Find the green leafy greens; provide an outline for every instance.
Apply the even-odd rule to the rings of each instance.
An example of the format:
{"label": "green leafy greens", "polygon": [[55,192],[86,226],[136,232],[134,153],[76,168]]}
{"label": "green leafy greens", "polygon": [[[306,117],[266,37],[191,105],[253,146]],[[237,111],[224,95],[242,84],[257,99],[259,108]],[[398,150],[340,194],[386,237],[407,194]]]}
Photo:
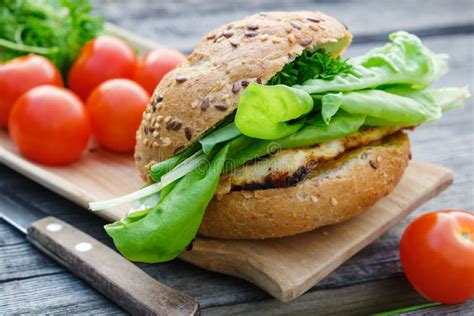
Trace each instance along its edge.
{"label": "green leafy greens", "polygon": [[304,123],[302,120],[290,122],[310,112],[313,107],[313,101],[310,95],[302,90],[292,88],[284,85],[270,86],[259,85],[252,82],[241,96],[235,119],[235,124],[242,133],[248,136],[266,139],[277,139],[294,133],[302,127]]}
{"label": "green leafy greens", "polygon": [[301,84],[308,80],[313,79],[332,80],[335,75],[343,73],[350,73],[352,66],[346,62],[348,60],[342,60],[339,56],[334,58],[330,53],[322,49],[319,49],[313,52],[306,50],[292,62],[285,65],[282,70],[273,76],[266,85],[281,85],[292,86],[297,84]]}
{"label": "green leafy greens", "polygon": [[214,194],[221,174],[230,172],[248,162],[272,153],[273,148],[283,149],[309,146],[333,140],[356,133],[365,126],[411,126],[439,119],[444,111],[460,107],[469,95],[467,88],[425,89],[447,71],[445,55],[436,55],[423,46],[416,36],[403,32],[398,32],[390,35],[391,42],[362,56],[348,60],[333,58],[326,51],[305,52],[273,77],[266,86],[253,83],[241,94],[239,106],[233,122],[226,122],[181,153],[154,165],[150,171],[150,177],[155,183],[129,195],[112,201],[104,201],[104,206],[138,197],[130,212],[120,221],[106,226],[106,230],[121,253],[130,260],[146,262],[160,262],[173,259],[181,253],[196,235],[206,208]]}
{"label": "green leafy greens", "polygon": [[92,6],[88,0],[1,0],[0,11],[0,62],[30,53],[42,55],[51,60],[61,71],[64,76],[83,45],[101,32],[103,24],[102,20],[90,15]]}

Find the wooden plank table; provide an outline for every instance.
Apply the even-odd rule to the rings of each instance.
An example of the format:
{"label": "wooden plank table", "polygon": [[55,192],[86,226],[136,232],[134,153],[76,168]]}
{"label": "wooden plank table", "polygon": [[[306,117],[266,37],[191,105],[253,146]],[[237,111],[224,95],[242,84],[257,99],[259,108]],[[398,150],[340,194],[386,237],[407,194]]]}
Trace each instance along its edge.
{"label": "wooden plank table", "polygon": [[[139,264],[147,273],[165,283],[197,298],[203,308],[203,313],[211,315],[232,314],[322,313],[327,314],[366,314],[427,302],[410,287],[401,271],[398,256],[398,241],[407,223],[416,216],[429,210],[452,208],[474,210],[474,121],[473,102],[471,97],[465,109],[447,113],[441,122],[420,127],[411,135],[414,159],[435,162],[454,170],[454,184],[446,191],[416,211],[407,219],[352,258],[305,295],[288,304],[279,303],[251,284],[239,279],[202,270],[179,260],[159,265]],[[346,55],[358,55],[383,42],[388,32],[400,29],[411,31],[423,37],[424,42],[435,51],[449,53],[451,70],[438,84],[448,86],[474,86],[474,1],[464,0],[449,3],[442,0],[408,1],[389,1],[367,0],[355,2],[337,1],[290,1],[282,3],[269,0],[259,1],[148,1],[144,0],[118,1],[96,0],[96,10],[110,21],[168,46],[189,52],[203,34],[219,24],[256,12],[271,10],[317,9],[333,15],[346,23],[355,36],[355,41]],[[21,313],[79,313],[124,314],[119,308],[31,246],[22,235],[0,219],[0,314]],[[19,203],[56,216],[111,246],[111,242],[102,229],[104,222],[80,207],[53,193],[0,164],[0,194],[9,196]],[[461,305],[434,307],[426,311],[430,313],[473,313],[474,305],[472,301]]]}

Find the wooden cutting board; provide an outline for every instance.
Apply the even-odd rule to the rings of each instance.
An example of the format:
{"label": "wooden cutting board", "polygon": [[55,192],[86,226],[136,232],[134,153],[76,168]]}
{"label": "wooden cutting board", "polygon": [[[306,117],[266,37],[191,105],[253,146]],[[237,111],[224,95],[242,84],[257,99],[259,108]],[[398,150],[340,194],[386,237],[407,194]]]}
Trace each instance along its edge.
{"label": "wooden cutting board", "polygon": [[[349,221],[296,236],[262,241],[229,241],[198,238],[194,243],[193,250],[182,254],[181,259],[206,269],[240,277],[254,283],[281,301],[289,301],[304,293],[345,261],[426,201],[448,187],[452,181],[452,174],[449,169],[425,162],[411,161],[400,183],[392,193],[365,212]],[[119,155],[108,152],[93,144],[78,162],[62,167],[56,167],[37,165],[19,156],[15,147],[4,130],[0,130],[0,162],[12,168],[63,196],[87,208],[89,202],[111,198],[133,191],[142,185],[131,155]],[[110,221],[118,220],[125,214],[125,208],[94,213]]]}

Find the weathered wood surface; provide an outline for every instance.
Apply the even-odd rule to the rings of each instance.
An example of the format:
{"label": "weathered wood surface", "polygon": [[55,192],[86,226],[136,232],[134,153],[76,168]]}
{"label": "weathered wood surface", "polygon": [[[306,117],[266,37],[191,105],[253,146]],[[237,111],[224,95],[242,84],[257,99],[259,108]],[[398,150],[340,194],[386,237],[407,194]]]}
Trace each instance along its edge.
{"label": "weathered wood surface", "polygon": [[[429,210],[448,208],[474,209],[474,141],[473,102],[470,98],[465,109],[447,113],[441,122],[421,127],[412,134],[413,154],[415,159],[425,160],[444,165],[454,170],[454,184],[445,192],[420,208],[407,220],[388,232],[330,275],[308,294],[301,297],[305,304],[292,303],[285,305],[295,313],[300,312],[312,313],[318,310],[319,303],[332,299],[339,299],[338,295],[327,296],[310,305],[316,289],[333,289],[373,280],[402,277],[397,253],[399,237],[409,219]],[[342,1],[300,2],[287,2],[286,6],[318,8],[344,20],[355,34],[372,35],[365,37],[379,40],[378,34],[397,29],[425,30],[421,34],[433,35],[426,31],[435,28],[441,35],[425,38],[424,42],[435,51],[448,53],[451,57],[451,72],[441,80],[440,85],[467,86],[474,87],[473,47],[474,43],[472,14],[474,5],[472,1],[458,1],[451,3],[441,1],[360,1],[355,4]],[[0,219],[0,314],[17,313],[86,313],[123,314],[121,310],[91,288],[32,247],[19,232]],[[108,1],[98,9],[103,10],[112,22],[159,41],[164,38],[163,45],[188,50],[195,44],[186,44],[188,40],[194,41],[211,27],[234,18],[232,14],[220,8],[223,4],[204,5],[200,3],[187,4],[180,1],[162,1],[145,6],[148,0],[126,2]],[[181,261],[175,261],[161,265],[138,265],[148,273],[162,282],[196,297],[203,307],[214,308],[223,307],[219,312],[224,313],[233,306],[260,301],[275,303],[264,293],[245,281],[201,270]],[[29,207],[35,207],[69,222],[107,244],[111,245],[101,227],[104,222],[89,214],[81,208],[21,176],[4,166],[0,166],[0,194],[4,194]],[[416,293],[408,291],[391,292],[392,285],[380,283],[375,293],[387,294],[397,304],[380,306],[379,311],[417,303],[420,298]],[[235,17],[268,9],[258,2],[232,1],[227,9],[237,12]],[[453,307],[435,308],[436,312],[467,312],[473,308],[471,303]],[[377,296],[365,296],[362,288],[347,287],[365,297],[364,304],[377,307]],[[351,46],[347,54],[360,54],[378,43]],[[273,8],[284,5],[271,1]],[[159,5],[163,8],[158,12],[151,9]],[[164,24],[160,24],[167,16],[171,17]],[[126,6],[119,10],[119,5]]]}

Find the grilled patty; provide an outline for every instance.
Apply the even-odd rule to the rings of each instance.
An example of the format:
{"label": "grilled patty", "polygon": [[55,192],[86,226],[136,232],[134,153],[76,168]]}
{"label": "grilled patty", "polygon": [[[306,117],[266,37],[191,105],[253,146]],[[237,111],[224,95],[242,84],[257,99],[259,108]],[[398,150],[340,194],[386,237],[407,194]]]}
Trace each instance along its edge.
{"label": "grilled patty", "polygon": [[290,186],[295,184],[304,179],[306,175],[323,163],[336,158],[342,155],[349,150],[377,141],[404,128],[399,126],[397,127],[379,127],[367,128],[355,134],[336,140],[316,145],[311,147],[288,149],[280,150],[273,154],[261,159],[248,163],[226,175],[222,176],[216,194],[220,195],[237,190],[251,190]]}

